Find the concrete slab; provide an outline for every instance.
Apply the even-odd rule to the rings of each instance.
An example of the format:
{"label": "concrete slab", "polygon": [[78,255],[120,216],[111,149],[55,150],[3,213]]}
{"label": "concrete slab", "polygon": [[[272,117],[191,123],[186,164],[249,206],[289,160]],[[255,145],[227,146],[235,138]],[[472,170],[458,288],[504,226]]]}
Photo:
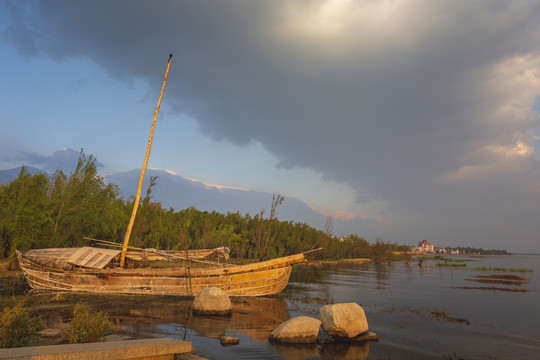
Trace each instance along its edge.
{"label": "concrete slab", "polygon": [[28,347],[5,349],[0,349],[0,360],[111,360],[126,360],[130,359],[137,360],[157,360],[174,359],[174,354],[188,353],[192,350],[192,346],[190,342],[169,338],[153,338],[147,339],[78,344],[69,344],[42,346]]}

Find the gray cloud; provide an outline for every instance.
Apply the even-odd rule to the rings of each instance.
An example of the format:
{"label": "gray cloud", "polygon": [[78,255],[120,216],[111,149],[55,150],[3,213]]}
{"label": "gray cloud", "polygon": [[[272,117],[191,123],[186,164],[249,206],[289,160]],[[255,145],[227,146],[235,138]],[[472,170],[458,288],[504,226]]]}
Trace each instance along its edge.
{"label": "gray cloud", "polygon": [[283,168],[301,166],[323,172],[325,178],[348,183],[359,192],[389,203],[386,215],[393,218],[385,228],[375,230],[397,241],[410,241],[418,237],[455,241],[455,234],[484,246],[504,247],[507,239],[515,234],[531,239],[540,229],[528,214],[539,213],[538,160],[533,151],[538,117],[532,110],[539,88],[540,2],[504,1],[459,2],[457,1],[355,1],[340,7],[344,2],[299,1],[162,1],[157,4],[143,1],[90,1],[4,2],[2,10],[10,21],[1,37],[24,54],[42,54],[57,59],[80,57],[89,58],[113,76],[123,79],[143,78],[156,87],[161,84],[162,66],[171,51],[175,57],[168,88],[174,109],[194,116],[203,132],[218,140],[225,139],[244,146],[255,139],[278,157]]}
{"label": "gray cloud", "polygon": [[[40,168],[49,172],[53,172],[60,169],[67,174],[75,170],[78,160],[80,152],[75,151],[69,148],[58,150],[51,155],[41,155],[36,153],[18,152],[18,156],[14,160],[20,161],[25,164],[29,164]],[[97,168],[102,168],[103,164],[97,161],[96,163]]]}

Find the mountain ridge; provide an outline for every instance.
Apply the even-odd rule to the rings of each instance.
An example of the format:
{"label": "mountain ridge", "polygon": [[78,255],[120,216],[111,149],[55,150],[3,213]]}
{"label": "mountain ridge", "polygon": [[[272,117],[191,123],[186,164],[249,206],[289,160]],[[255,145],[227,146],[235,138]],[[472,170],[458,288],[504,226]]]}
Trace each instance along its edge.
{"label": "mountain ridge", "polygon": [[[204,211],[225,213],[229,212],[247,214],[254,216],[264,209],[265,215],[269,213],[273,194],[265,192],[205,184],[202,182],[184,177],[166,170],[156,169],[147,169],[141,196],[145,196],[151,176],[157,176],[156,186],[152,190],[151,197],[153,201],[160,202],[163,208],[172,208],[177,211],[191,207]],[[276,216],[280,221],[292,221],[298,223],[305,223],[317,229],[322,229],[326,222],[327,216],[313,208],[299,199],[282,194],[285,199],[282,204],[277,207]],[[116,184],[119,188],[122,196],[126,199],[136,195],[137,186],[141,169],[134,169],[129,171],[115,173],[104,176],[105,182]],[[334,219],[334,230],[341,234],[349,234],[356,233],[359,226],[374,223],[374,219],[362,219],[358,217],[348,220]],[[20,172],[21,167],[0,170],[0,183],[7,183],[15,179]],[[37,168],[26,166],[30,173],[40,172],[48,173]]]}

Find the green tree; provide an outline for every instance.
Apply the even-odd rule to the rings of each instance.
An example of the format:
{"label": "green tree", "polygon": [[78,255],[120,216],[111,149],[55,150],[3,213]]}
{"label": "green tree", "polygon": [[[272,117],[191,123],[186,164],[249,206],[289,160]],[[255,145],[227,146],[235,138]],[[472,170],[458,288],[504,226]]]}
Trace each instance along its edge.
{"label": "green tree", "polygon": [[47,196],[47,190],[49,186],[49,179],[47,175],[39,172],[32,176],[23,165],[17,178],[10,183],[0,185],[0,241],[4,257],[10,256],[16,249],[25,250],[32,248],[41,247],[46,244],[46,239],[51,230],[52,221],[51,220],[50,202]]}
{"label": "green tree", "polygon": [[256,244],[258,252],[258,259],[262,260],[267,258],[268,254],[267,254],[269,245],[275,238],[275,232],[273,232],[273,227],[277,226],[276,221],[276,214],[277,206],[281,204],[284,200],[284,197],[278,193],[274,193],[272,200],[270,215],[268,219],[264,219],[264,208],[260,212],[256,217],[257,219],[256,235]]}
{"label": "green tree", "polygon": [[383,239],[377,238],[375,245],[373,247],[373,258],[375,262],[380,262],[385,261],[390,259],[391,253],[391,249],[389,245],[384,243]]}
{"label": "green tree", "polygon": [[52,247],[65,246],[78,246],[82,244],[84,236],[93,237],[103,232],[103,219],[109,216],[114,216],[118,221],[119,214],[115,211],[111,212],[107,210],[116,210],[111,205],[118,195],[118,187],[112,184],[105,185],[102,177],[97,174],[96,159],[91,155],[87,157],[81,149],[76,168],[67,179],[62,170],[58,170],[53,177],[51,188],[49,192],[52,205],[54,220],[54,225],[48,246]]}

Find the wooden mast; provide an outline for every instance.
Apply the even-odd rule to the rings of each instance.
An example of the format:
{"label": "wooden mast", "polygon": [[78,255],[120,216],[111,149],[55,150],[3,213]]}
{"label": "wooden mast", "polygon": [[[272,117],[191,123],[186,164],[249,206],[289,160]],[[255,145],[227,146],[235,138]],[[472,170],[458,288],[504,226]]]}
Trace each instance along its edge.
{"label": "wooden mast", "polygon": [[152,143],[153,134],[164,91],[171,60],[172,56],[171,52],[168,62],[163,82],[161,91],[155,112],[150,132],[147,148],[146,154],[141,173],[139,180],[138,187],[133,209],[128,226],[124,239],[121,255],[120,262],[120,267],[124,267],[126,254],[128,247],[129,241],[137,211],[140,199],[142,185],[147,165]]}

